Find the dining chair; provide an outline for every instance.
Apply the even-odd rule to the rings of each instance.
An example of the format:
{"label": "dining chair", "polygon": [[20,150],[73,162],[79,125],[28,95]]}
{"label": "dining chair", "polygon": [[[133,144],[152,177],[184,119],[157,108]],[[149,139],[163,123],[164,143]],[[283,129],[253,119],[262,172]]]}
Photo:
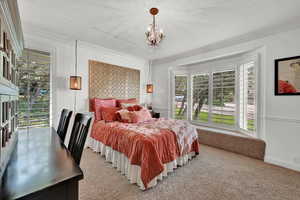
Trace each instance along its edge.
{"label": "dining chair", "polygon": [[92,120],[92,116],[83,114],[81,113],[77,113],[75,117],[74,123],[71,134],[70,140],[68,145],[68,149],[73,157],[75,161],[79,166],[80,163],[82,154],[85,143],[88,133],[90,125]]}
{"label": "dining chair", "polygon": [[63,144],[67,133],[67,132],[70,120],[71,117],[73,112],[72,111],[67,109],[63,109],[61,113],[59,124],[57,129],[57,133],[59,136],[62,142]]}

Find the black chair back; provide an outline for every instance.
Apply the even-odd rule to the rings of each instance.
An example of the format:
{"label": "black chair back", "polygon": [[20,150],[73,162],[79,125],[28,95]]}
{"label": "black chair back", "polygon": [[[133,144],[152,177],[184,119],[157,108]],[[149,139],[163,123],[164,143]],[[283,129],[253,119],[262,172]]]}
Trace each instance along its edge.
{"label": "black chair back", "polygon": [[75,161],[79,166],[81,158],[81,157],[85,143],[88,133],[92,118],[92,116],[85,115],[81,113],[77,113],[75,117],[74,123],[70,139],[68,146],[68,148],[72,155]]}
{"label": "black chair back", "polygon": [[67,109],[63,109],[61,113],[59,124],[57,130],[57,132],[59,136],[60,137],[62,142],[64,143],[64,142],[67,132],[70,120],[71,117],[73,112],[72,111]]}

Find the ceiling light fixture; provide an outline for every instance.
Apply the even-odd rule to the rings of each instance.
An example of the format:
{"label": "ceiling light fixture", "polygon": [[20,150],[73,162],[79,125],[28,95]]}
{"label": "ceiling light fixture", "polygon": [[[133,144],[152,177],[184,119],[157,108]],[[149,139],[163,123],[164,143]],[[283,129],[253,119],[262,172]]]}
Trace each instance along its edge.
{"label": "ceiling light fixture", "polygon": [[158,8],[151,8],[149,11],[150,13],[153,17],[153,23],[149,25],[149,26],[146,33],[147,42],[150,47],[157,47],[158,45],[162,40],[165,36],[163,32],[156,23],[155,21],[155,17],[158,13],[159,12]]}

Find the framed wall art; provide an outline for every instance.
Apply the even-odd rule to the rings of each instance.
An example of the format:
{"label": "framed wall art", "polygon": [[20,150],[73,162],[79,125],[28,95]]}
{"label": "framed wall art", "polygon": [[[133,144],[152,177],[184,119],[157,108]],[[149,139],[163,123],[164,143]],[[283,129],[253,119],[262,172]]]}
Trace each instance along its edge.
{"label": "framed wall art", "polygon": [[275,61],[275,95],[300,95],[300,56],[296,56],[294,57],[285,58],[277,59]]}

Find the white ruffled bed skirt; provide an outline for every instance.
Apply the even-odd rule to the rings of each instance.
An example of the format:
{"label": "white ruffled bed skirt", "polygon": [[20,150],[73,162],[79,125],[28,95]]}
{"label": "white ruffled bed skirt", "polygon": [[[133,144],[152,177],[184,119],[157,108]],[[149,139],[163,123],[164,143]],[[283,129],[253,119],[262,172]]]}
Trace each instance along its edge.
{"label": "white ruffled bed skirt", "polygon": [[[88,147],[90,148],[95,152],[100,153],[101,156],[105,156],[106,161],[111,162],[113,167],[114,167],[119,171],[120,171],[122,175],[125,175],[132,184],[136,184],[141,188],[139,189],[145,190],[145,188],[140,176],[141,172],[141,167],[137,165],[131,165],[129,160],[128,159],[124,154],[114,150],[110,147],[105,145],[98,141],[90,137],[89,136]],[[153,179],[148,185],[148,189],[156,185],[159,179],[160,180],[161,180],[168,175],[169,172],[174,172],[172,171],[178,167],[176,166],[182,166],[189,162],[195,155],[195,151],[190,153],[184,156],[180,157],[173,161],[166,164],[164,164],[164,171]]]}

